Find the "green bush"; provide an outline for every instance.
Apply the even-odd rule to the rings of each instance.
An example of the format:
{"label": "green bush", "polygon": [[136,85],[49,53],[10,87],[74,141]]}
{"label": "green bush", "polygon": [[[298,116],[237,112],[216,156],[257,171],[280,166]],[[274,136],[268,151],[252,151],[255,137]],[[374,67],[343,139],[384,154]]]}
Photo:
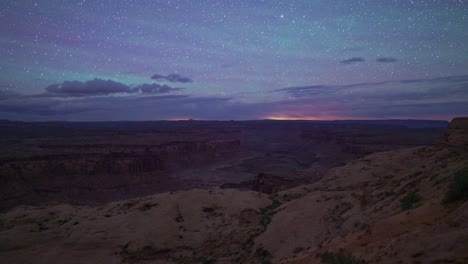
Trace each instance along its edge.
{"label": "green bush", "polygon": [[458,200],[464,200],[468,199],[468,170],[466,167],[465,169],[456,173],[454,177],[454,181],[449,185],[449,188],[443,200],[443,203],[447,204]]}
{"label": "green bush", "polygon": [[272,204],[266,207],[260,209],[260,215],[261,213],[260,220],[260,224],[264,226],[265,228],[271,221],[271,217],[276,213],[275,209],[277,209],[282,204],[279,200],[275,199],[273,199],[272,202]]}
{"label": "green bush", "polygon": [[417,192],[408,192],[400,201],[400,205],[402,210],[405,211],[414,208],[418,207],[422,198]]}
{"label": "green bush", "polygon": [[365,264],[366,262],[349,254],[342,253],[326,252],[321,255],[321,262],[324,264]]}

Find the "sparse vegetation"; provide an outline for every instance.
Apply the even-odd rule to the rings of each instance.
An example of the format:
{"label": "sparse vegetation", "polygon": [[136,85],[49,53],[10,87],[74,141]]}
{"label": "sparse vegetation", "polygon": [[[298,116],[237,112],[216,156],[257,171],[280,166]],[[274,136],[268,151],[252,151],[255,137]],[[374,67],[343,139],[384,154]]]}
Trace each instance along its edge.
{"label": "sparse vegetation", "polygon": [[369,224],[366,223],[356,222],[353,225],[353,227],[356,229],[365,230],[369,229]]}
{"label": "sparse vegetation", "polygon": [[255,256],[264,263],[270,263],[269,259],[271,258],[271,253],[268,251],[261,247],[259,248],[257,248],[255,252]]}
{"label": "sparse vegetation", "polygon": [[261,216],[260,219],[260,224],[265,227],[271,222],[271,217],[276,213],[275,209],[279,207],[283,203],[277,199],[273,199],[272,202],[272,204],[266,207],[260,209]]}
{"label": "sparse vegetation", "polygon": [[260,220],[260,224],[265,227],[269,224],[271,223],[271,217],[270,213],[264,213],[266,214],[262,214]]}
{"label": "sparse vegetation", "polygon": [[203,214],[204,213],[208,216],[222,216],[224,215],[222,211],[221,213],[217,208],[213,207],[203,207],[202,210]]}
{"label": "sparse vegetation", "polygon": [[143,205],[138,208],[141,211],[145,211],[149,210],[154,207],[158,206],[158,204],[156,203],[144,203]]}
{"label": "sparse vegetation", "polygon": [[203,261],[202,259],[202,264],[211,264],[215,263],[215,260],[213,259],[204,259]]}
{"label": "sparse vegetation", "polygon": [[328,252],[326,252],[321,255],[321,263],[326,264],[363,264],[367,263],[365,261],[355,257],[350,254],[340,253]]}
{"label": "sparse vegetation", "polygon": [[293,254],[297,254],[303,252],[304,250],[304,248],[302,247],[297,247],[293,250]]}
{"label": "sparse vegetation", "polygon": [[446,204],[459,200],[464,200],[468,199],[468,168],[466,168],[454,174],[454,180],[449,186],[449,188],[443,200],[443,203]]}
{"label": "sparse vegetation", "polygon": [[134,201],[129,201],[131,202],[127,202],[122,205],[121,206],[121,210],[124,210],[125,211],[130,209],[138,203]]}
{"label": "sparse vegetation", "polygon": [[248,239],[243,242],[241,246],[243,250],[250,251],[251,248],[254,244],[254,238],[255,236],[253,235],[248,238]]}
{"label": "sparse vegetation", "polygon": [[203,207],[202,210],[204,213],[211,213],[215,211],[215,208],[209,207]]}
{"label": "sparse vegetation", "polygon": [[179,223],[184,222],[184,218],[179,211],[175,219],[175,221]]}
{"label": "sparse vegetation", "polygon": [[131,251],[127,249],[124,250],[120,253],[123,258],[124,261],[131,262],[140,262],[152,260],[156,259],[170,252],[170,249],[158,249],[154,248],[151,246],[144,246],[143,248],[133,251]]}
{"label": "sparse vegetation", "polygon": [[422,198],[416,191],[414,191],[406,194],[400,201],[400,206],[402,211],[404,211],[412,209],[418,207]]}

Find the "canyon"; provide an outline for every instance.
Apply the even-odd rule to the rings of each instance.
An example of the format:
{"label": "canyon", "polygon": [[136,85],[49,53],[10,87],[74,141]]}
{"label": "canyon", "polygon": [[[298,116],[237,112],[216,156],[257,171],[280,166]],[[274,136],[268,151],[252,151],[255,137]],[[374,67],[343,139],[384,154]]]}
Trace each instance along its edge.
{"label": "canyon", "polygon": [[255,189],[270,193],[315,181],[321,177],[330,169],[347,161],[377,152],[433,143],[442,137],[446,122],[432,121],[394,121],[386,124],[380,121],[345,122],[263,121],[222,121],[189,121],[129,122],[105,122],[83,123],[55,122],[31,123],[4,121],[0,123],[3,138],[0,143],[0,209],[8,209],[21,204],[40,204],[46,202],[66,202],[78,204],[97,204],[149,194],[171,191],[213,187]]}
{"label": "canyon", "polygon": [[258,190],[211,187],[173,191],[97,205],[82,205],[62,203],[50,203],[33,206],[21,205],[0,215],[0,260],[5,263],[29,263],[33,257],[36,263],[268,263],[336,263],[326,261],[341,259],[350,263],[466,263],[468,259],[468,199],[466,195],[468,174],[468,118],[459,118],[452,121],[439,140],[425,146],[414,146],[378,152],[348,161],[327,171],[320,179],[283,190],[262,188],[260,182],[268,179],[268,175],[259,175],[250,187]]}

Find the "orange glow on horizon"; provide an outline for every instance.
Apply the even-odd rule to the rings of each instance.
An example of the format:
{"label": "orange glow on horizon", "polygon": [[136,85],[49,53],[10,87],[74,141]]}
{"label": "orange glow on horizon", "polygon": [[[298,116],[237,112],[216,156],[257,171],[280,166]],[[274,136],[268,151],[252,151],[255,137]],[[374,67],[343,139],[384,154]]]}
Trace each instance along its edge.
{"label": "orange glow on horizon", "polygon": [[[273,114],[265,117],[259,117],[252,119],[233,119],[236,120],[258,120],[265,119],[263,120],[292,121],[326,121],[349,120],[442,120],[449,121],[454,118],[443,116],[427,116],[423,117],[401,116],[394,116],[382,118],[377,117],[355,116],[303,116],[297,115],[277,114]],[[164,119],[162,120],[173,121],[191,121],[189,120],[198,121],[205,121],[216,120],[214,119],[194,119],[193,117],[181,116],[177,116]],[[219,121],[223,121],[223,119],[219,119]]]}
{"label": "orange glow on horizon", "polygon": [[293,115],[275,114],[262,118],[269,120],[283,120],[287,121],[288,120],[292,121],[296,120],[311,121],[316,121],[351,120],[441,120],[450,121],[452,118],[445,116],[436,115],[432,116],[419,117],[407,116],[393,116],[381,118],[377,117],[353,116],[303,116]]}
{"label": "orange glow on horizon", "polygon": [[193,118],[189,117],[171,117],[164,120],[171,121],[186,121],[193,120]]}
{"label": "orange glow on horizon", "polygon": [[264,119],[273,120],[329,120],[326,118],[321,118],[309,116],[304,117],[300,117],[282,116],[269,116]]}

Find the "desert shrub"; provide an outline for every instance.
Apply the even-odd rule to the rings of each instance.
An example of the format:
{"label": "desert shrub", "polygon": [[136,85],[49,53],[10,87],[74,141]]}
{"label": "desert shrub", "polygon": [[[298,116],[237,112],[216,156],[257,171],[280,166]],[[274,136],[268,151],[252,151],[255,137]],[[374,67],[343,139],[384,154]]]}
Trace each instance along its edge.
{"label": "desert shrub", "polygon": [[254,236],[250,236],[248,239],[243,242],[241,246],[243,248],[241,249],[247,250],[251,248],[254,244]]}
{"label": "desert shrub", "polygon": [[410,209],[418,207],[422,198],[418,193],[414,191],[415,192],[410,192],[405,195],[400,201],[400,206],[403,211],[410,210]]}
{"label": "desert shrub", "polygon": [[156,203],[144,203],[141,207],[137,208],[141,211],[146,211],[152,209],[154,207],[158,206],[158,204]]}
{"label": "desert shrub", "polygon": [[260,224],[264,226],[265,228],[271,221],[271,217],[276,213],[275,209],[277,209],[282,204],[281,201],[277,200],[278,199],[273,199],[271,204],[268,206],[260,209],[261,216],[260,217]]}
{"label": "desert shrub", "polygon": [[326,252],[321,255],[321,263],[326,264],[365,264],[366,262],[349,254],[342,253]]}
{"label": "desert shrub", "polygon": [[211,264],[215,263],[215,260],[211,259],[203,259],[202,262],[202,264]]}
{"label": "desert shrub", "polygon": [[266,250],[261,247],[259,248],[257,248],[255,252],[255,256],[259,259],[264,260],[269,259],[271,256],[270,252]]}
{"label": "desert shrub", "polygon": [[175,219],[176,222],[181,223],[179,222],[184,222],[184,218],[183,217],[179,212]]}
{"label": "desert shrub", "polygon": [[449,188],[443,200],[443,203],[447,204],[458,200],[464,200],[468,199],[468,167],[463,170],[458,172],[454,175],[454,180],[449,186]]}
{"label": "desert shrub", "polygon": [[273,199],[271,205],[268,206],[260,209],[262,214],[265,214],[266,213],[274,210],[280,206],[281,206],[282,203],[278,200],[277,199]]}
{"label": "desert shrub", "polygon": [[154,248],[151,246],[143,246],[145,247],[132,251],[131,251],[127,249],[124,250],[120,253],[123,258],[123,260],[125,263],[129,262],[133,263],[137,262],[138,263],[154,260],[163,256],[169,252],[170,252],[170,249],[158,249]]}
{"label": "desert shrub", "polygon": [[215,208],[209,207],[203,207],[202,210],[204,213],[211,213],[215,211]]}
{"label": "desert shrub", "polygon": [[203,207],[202,209],[203,213],[207,214],[207,216],[223,216],[224,214],[224,213],[219,211],[217,208],[211,207]]}
{"label": "desert shrub", "polygon": [[293,254],[297,254],[303,252],[304,250],[304,248],[302,247],[297,247],[293,250]]}
{"label": "desert shrub", "polygon": [[356,229],[365,230],[369,229],[369,224],[366,223],[356,222],[353,225],[353,227]]}

